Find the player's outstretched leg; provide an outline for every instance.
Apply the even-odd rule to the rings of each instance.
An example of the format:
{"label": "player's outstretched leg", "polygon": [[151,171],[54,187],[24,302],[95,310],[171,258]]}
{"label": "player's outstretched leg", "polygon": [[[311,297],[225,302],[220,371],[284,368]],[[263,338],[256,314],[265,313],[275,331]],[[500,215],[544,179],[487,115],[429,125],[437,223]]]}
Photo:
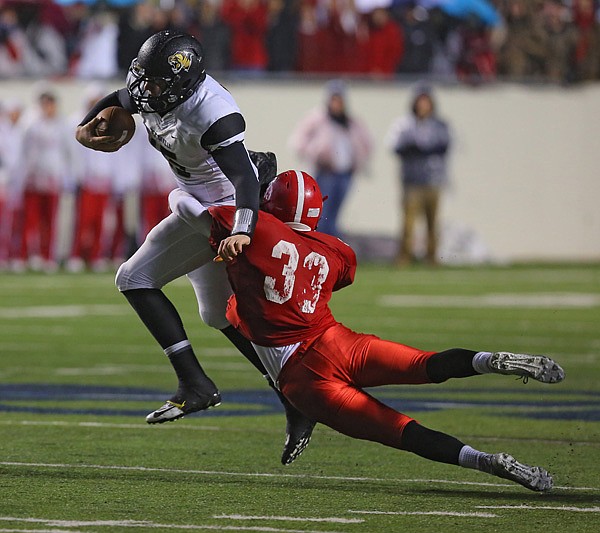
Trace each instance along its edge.
{"label": "player's outstretched leg", "polygon": [[484,352],[479,352],[475,357],[473,361],[474,368],[482,373],[495,373],[521,376],[526,383],[529,378],[545,383],[557,383],[562,381],[565,377],[565,373],[561,366],[550,358],[542,355],[519,354],[508,352],[496,352],[492,353]]}
{"label": "player's outstretched leg", "polygon": [[552,476],[544,469],[540,467],[527,465],[519,462],[509,454],[503,453],[492,454],[477,450],[450,435],[430,429],[413,420],[407,424],[402,433],[402,443],[401,448],[433,461],[457,465],[466,468],[472,469],[513,481],[533,491],[541,492],[550,490],[553,486]]}

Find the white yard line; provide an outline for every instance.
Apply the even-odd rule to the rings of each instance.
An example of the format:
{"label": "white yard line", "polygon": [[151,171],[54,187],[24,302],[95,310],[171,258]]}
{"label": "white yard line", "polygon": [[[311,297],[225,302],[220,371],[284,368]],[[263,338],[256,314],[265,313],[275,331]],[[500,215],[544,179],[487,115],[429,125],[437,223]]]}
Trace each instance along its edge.
{"label": "white yard line", "polygon": [[[28,523],[43,524],[49,527],[110,527],[131,528],[154,529],[205,530],[230,531],[251,531],[273,533],[323,533],[318,531],[287,529],[283,529],[265,526],[214,525],[196,524],[165,524],[146,521],[122,520],[124,521],[108,520],[104,521],[100,520],[89,521],[75,520],[57,520],[51,519],[4,517],[0,516],[0,521],[22,523]],[[61,529],[56,529],[42,530],[36,529],[34,530],[28,530],[37,532],[44,531],[51,533],[76,533],[71,529],[67,530]],[[27,530],[20,529],[0,529],[0,532],[5,531],[23,532]],[[340,533],[338,532],[328,532],[331,533]]]}
{"label": "white yard line", "polygon": [[[161,468],[155,467],[110,465],[76,464],[26,462],[0,461],[0,466],[15,467],[27,467],[69,469],[84,469],[107,470],[139,472],[154,472],[213,476],[226,476],[248,478],[301,479],[310,479],[355,482],[416,483],[433,483],[469,486],[502,487],[517,487],[517,484],[446,480],[442,479],[409,479],[343,476],[332,476],[305,474],[287,474],[259,472],[240,472]],[[570,487],[563,486],[554,488],[573,491],[593,491],[599,489],[595,487]]]}
{"label": "white yard line", "polygon": [[0,533],[84,533],[83,531],[76,529],[36,529],[12,529],[0,528]]}
{"label": "white yard line", "polygon": [[524,510],[549,510],[570,512],[589,513],[600,513],[600,507],[586,507],[564,506],[543,506],[521,505],[507,505],[485,506],[477,505],[476,508],[483,509],[501,509]]}
{"label": "white yard line", "polygon": [[[98,428],[103,429],[107,428],[116,429],[127,429],[146,430],[152,428],[148,423],[138,424],[111,423],[91,422],[77,422],[55,421],[24,421],[0,421],[0,425],[44,426],[75,427]],[[179,426],[178,429],[182,429],[198,431],[222,431],[221,427],[201,425],[203,426]],[[172,426],[163,426],[167,430]]]}
{"label": "white yard line", "polygon": [[[73,427],[125,429],[149,430],[152,426],[146,423],[116,423],[94,422],[73,422],[61,420],[0,420],[0,426],[51,426]],[[488,442],[524,442],[540,444],[591,446],[595,447],[600,446],[600,442],[594,441],[583,441],[571,439],[560,440],[532,438],[506,437],[474,435],[464,435],[465,438],[476,439]],[[247,430],[243,428],[200,425],[191,424],[171,425],[162,424],[159,427],[161,431],[212,431],[235,432],[242,432]],[[279,433],[278,429],[271,430],[264,428],[261,428],[252,430],[261,433]],[[324,427],[320,430],[336,434],[331,429]],[[155,425],[153,430],[157,429]]]}
{"label": "white yard line", "polygon": [[316,518],[318,517],[301,517],[279,516],[257,516],[233,514],[231,515],[212,515],[214,519],[245,520],[267,520],[293,522],[313,522],[336,523],[346,524],[355,523],[363,523],[364,519],[352,519],[336,517]]}
{"label": "white yard line", "polygon": [[418,515],[441,516],[485,518],[494,518],[499,516],[493,513],[471,512],[438,511],[380,511],[358,510],[348,510],[349,513],[372,515]]}
{"label": "white yard line", "polygon": [[40,306],[18,307],[0,308],[0,319],[46,318],[74,318],[86,316],[110,316],[130,314],[129,308],[122,305],[55,305],[51,306]]}
{"label": "white yard line", "polygon": [[494,293],[471,296],[453,295],[396,295],[390,294],[381,296],[377,302],[384,307],[428,307],[493,308],[588,308],[600,306],[600,294],[568,293],[534,293],[530,294],[516,293]]}

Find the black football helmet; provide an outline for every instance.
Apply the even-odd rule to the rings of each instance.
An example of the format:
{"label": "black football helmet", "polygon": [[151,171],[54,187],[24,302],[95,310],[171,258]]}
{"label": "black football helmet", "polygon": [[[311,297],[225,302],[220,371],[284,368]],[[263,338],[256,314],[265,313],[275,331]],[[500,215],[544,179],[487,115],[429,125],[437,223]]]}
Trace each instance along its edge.
{"label": "black football helmet", "polygon": [[164,113],[171,110],[189,98],[198,84],[202,82],[206,77],[203,52],[201,45],[193,36],[182,32],[170,30],[164,30],[155,34],[144,42],[129,69],[126,82],[127,90],[139,111]]}

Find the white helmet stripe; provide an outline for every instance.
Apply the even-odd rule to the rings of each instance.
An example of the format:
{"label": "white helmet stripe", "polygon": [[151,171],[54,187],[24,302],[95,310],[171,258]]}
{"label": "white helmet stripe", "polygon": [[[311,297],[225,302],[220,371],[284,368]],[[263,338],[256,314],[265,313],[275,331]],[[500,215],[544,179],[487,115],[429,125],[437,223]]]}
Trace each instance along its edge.
{"label": "white helmet stripe", "polygon": [[296,170],[295,172],[297,179],[298,189],[296,211],[295,210],[294,222],[301,222],[304,206],[304,178],[301,172]]}

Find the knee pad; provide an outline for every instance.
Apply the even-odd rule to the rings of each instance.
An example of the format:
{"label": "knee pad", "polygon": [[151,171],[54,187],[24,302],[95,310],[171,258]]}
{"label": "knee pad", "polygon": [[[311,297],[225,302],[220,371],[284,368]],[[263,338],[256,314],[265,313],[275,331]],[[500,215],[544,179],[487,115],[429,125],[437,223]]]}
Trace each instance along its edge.
{"label": "knee pad", "polygon": [[119,267],[115,276],[115,284],[119,291],[122,292],[133,289],[150,289],[161,288],[152,283],[144,273],[132,267],[132,263],[128,260]]}
{"label": "knee pad", "polygon": [[201,318],[204,323],[210,327],[220,330],[224,329],[231,325],[227,319],[225,315],[225,306],[221,309],[212,308],[206,307],[199,305],[199,313]]}

